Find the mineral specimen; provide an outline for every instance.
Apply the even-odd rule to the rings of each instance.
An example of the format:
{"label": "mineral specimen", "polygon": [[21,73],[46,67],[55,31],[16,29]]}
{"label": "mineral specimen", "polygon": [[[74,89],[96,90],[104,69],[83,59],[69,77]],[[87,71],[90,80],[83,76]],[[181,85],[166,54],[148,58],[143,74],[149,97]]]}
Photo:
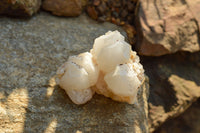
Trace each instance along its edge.
{"label": "mineral specimen", "polygon": [[86,52],[77,56],[73,56],[69,57],[68,61],[60,67],[57,71],[57,78],[58,76],[57,82],[60,86],[60,87],[64,89],[73,102],[77,104],[83,104],[85,103],[93,97],[94,91],[89,88],[94,85],[97,82],[98,76],[99,71],[97,65],[93,62],[91,53]]}
{"label": "mineral specimen", "polygon": [[143,67],[140,63],[139,57],[137,56],[135,52],[131,50],[131,46],[125,42],[124,37],[117,31],[110,31],[105,34],[97,38],[96,38],[92,49],[88,52],[82,53],[77,56],[73,56],[69,57],[68,61],[59,68],[57,72],[57,83],[63,88],[74,103],[79,104],[83,104],[90,100],[95,92],[111,98],[114,100],[122,102],[126,102],[130,104],[134,104],[137,100],[137,92],[143,82],[144,78],[144,71]]}

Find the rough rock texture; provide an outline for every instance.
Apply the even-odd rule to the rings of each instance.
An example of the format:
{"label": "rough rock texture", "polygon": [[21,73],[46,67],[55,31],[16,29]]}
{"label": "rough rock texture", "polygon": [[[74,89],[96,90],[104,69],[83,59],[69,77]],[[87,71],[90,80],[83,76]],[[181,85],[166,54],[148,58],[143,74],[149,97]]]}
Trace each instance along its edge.
{"label": "rough rock texture", "polygon": [[84,0],[44,0],[43,5],[43,9],[44,9],[51,12],[55,15],[62,16],[76,16],[80,15],[82,11],[82,7],[86,5],[86,1]]}
{"label": "rough rock texture", "polygon": [[134,26],[133,26],[136,14],[137,9],[138,11],[139,4],[139,0],[89,0],[86,10],[88,14],[91,18],[100,22],[108,21],[113,23],[117,25],[123,26],[123,27],[127,34],[129,43],[133,46],[136,42],[136,31]]}
{"label": "rough rock texture", "polygon": [[24,17],[30,16],[37,12],[39,9],[41,4],[41,0],[1,0],[0,3],[0,14],[4,14],[12,16],[26,16]]}
{"label": "rough rock texture", "polygon": [[200,77],[199,79],[200,71],[200,52],[192,53],[194,54],[188,53],[179,53],[181,52],[175,54],[158,57],[145,57],[141,60],[144,67],[145,71],[149,78],[150,89],[149,104],[149,128],[150,132],[154,131],[158,127],[167,120],[180,114],[188,108],[200,95]]}
{"label": "rough rock texture", "polygon": [[45,13],[41,13],[30,20],[21,20],[4,18],[0,18],[0,58],[0,130],[2,132],[35,132],[39,133],[60,132],[74,132],[78,130],[86,132],[132,132],[143,133],[148,132],[147,123],[147,104],[148,84],[146,82],[138,94],[139,100],[138,105],[133,106],[128,104],[116,102],[103,96],[95,95],[91,101],[86,104],[79,106],[71,102],[64,90],[55,85],[54,76],[58,67],[67,60],[68,56],[87,51],[92,48],[92,45],[95,38],[103,34],[109,30],[120,30],[124,35],[124,32],[116,26],[110,23],[98,24],[84,15],[77,18],[58,18]]}
{"label": "rough rock texture", "polygon": [[198,99],[198,101],[192,104],[193,105],[189,108],[182,114],[176,118],[175,119],[171,119],[162,125],[159,129],[154,132],[157,133],[200,133],[200,103],[200,99]]}
{"label": "rough rock texture", "polygon": [[159,0],[141,0],[141,5],[139,10],[138,17],[139,22],[137,22],[138,26],[138,42],[136,48],[139,54],[151,56],[158,56],[166,54],[173,53],[177,51],[185,51],[194,52],[200,50],[200,20],[200,0],[169,0],[165,1]]}
{"label": "rough rock texture", "polygon": [[124,25],[125,23],[128,24],[133,24],[135,16],[135,12],[138,2],[138,0],[89,0],[87,8],[87,10],[86,10],[89,16],[93,19],[100,21],[100,22],[105,21],[109,21],[118,25]]}

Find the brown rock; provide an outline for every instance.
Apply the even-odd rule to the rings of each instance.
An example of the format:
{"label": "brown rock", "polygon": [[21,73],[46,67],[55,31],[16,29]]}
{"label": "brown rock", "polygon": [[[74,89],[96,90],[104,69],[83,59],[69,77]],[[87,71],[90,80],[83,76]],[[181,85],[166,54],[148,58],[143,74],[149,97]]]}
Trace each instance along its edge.
{"label": "brown rock", "polygon": [[128,42],[129,40],[130,44],[135,44],[135,39],[136,31],[134,27],[128,24],[125,24],[123,27],[126,32],[128,37]]}
{"label": "brown rock", "polygon": [[88,0],[81,0],[82,6],[83,7],[87,6],[88,2]]}
{"label": "brown rock", "polygon": [[95,20],[98,18],[97,12],[96,11],[94,7],[90,6],[87,7],[87,12],[90,17]]}
{"label": "brown rock", "polygon": [[106,14],[105,13],[107,9],[106,3],[105,2],[101,2],[101,3],[98,7],[97,5],[97,9],[100,15]]}
{"label": "brown rock", "polygon": [[200,71],[200,52],[192,53],[194,54],[188,53],[179,53],[181,52],[175,54],[158,57],[143,57],[142,62],[147,75],[149,76],[150,89],[149,104],[149,129],[151,133],[163,123],[169,119],[173,118],[179,115],[185,111],[190,105],[200,97],[200,77],[199,79]]}
{"label": "brown rock", "polygon": [[97,6],[102,2],[99,0],[94,0],[93,3],[93,5]]}
{"label": "brown rock", "polygon": [[138,37],[138,42],[136,47],[139,53],[143,55],[152,56],[158,56],[166,54],[173,53],[177,51],[185,51],[194,52],[200,50],[200,35],[199,28],[200,18],[199,14],[200,10],[199,6],[200,0],[190,1],[192,0],[187,0],[184,2],[181,0],[172,1],[174,0],[163,1],[155,0],[141,1],[141,5],[139,10],[137,22],[138,26],[138,33],[140,33]]}
{"label": "brown rock", "polygon": [[147,109],[148,81],[145,82],[138,93],[138,105],[128,105],[130,104],[116,102],[110,99],[100,95],[96,95],[87,103],[83,105],[76,105],[69,99],[64,90],[58,87],[55,83],[54,75],[55,75],[57,68],[67,60],[68,56],[78,54],[91,49],[95,38],[103,34],[109,30],[118,30],[125,36],[125,32],[119,27],[110,23],[99,24],[88,17],[84,15],[82,15],[76,18],[68,18],[56,17],[42,12],[28,21],[24,20],[5,18],[0,18],[0,71],[0,132],[17,133],[25,132],[32,133],[76,133],[77,130],[84,132],[96,133],[100,132],[111,133],[148,133],[147,116]]}
{"label": "brown rock", "polygon": [[190,0],[186,0],[187,4],[189,7],[194,17],[195,17],[196,21],[200,27],[200,12],[199,14],[200,11],[200,7],[199,9],[200,5],[200,0],[192,0],[194,1]]}
{"label": "brown rock", "polygon": [[41,4],[41,0],[1,0],[0,3],[0,14],[8,15],[11,16],[15,16],[26,17],[31,16],[39,10]]}
{"label": "brown rock", "polygon": [[81,0],[44,0],[43,5],[42,4],[43,9],[51,12],[55,15],[60,16],[77,16],[81,14],[82,10],[82,3],[85,3]]}
{"label": "brown rock", "polygon": [[[139,4],[138,0],[91,0],[88,2],[88,6],[89,8],[93,7],[93,10],[95,10],[97,14],[97,21],[99,17],[100,19],[102,16],[106,17],[108,21],[112,19],[112,17],[113,17],[120,20],[120,22],[123,21],[129,24],[133,25],[133,21],[135,17],[135,11],[137,7],[138,2]],[[89,12],[88,14],[90,14]]]}
{"label": "brown rock", "polygon": [[128,15],[128,11],[126,10],[122,10],[120,14],[121,17],[124,18]]}
{"label": "brown rock", "polygon": [[159,128],[154,132],[157,133],[200,133],[200,103],[200,99],[198,99],[198,101],[192,104],[192,106],[188,108],[185,112],[176,118],[172,119],[171,119],[166,122]]}
{"label": "brown rock", "polygon": [[[87,10],[86,10],[88,14],[91,18],[101,22],[108,21],[117,25],[131,25],[129,26],[133,27],[134,21],[136,14],[135,12],[139,4],[139,1],[137,0],[90,0],[88,3]],[[125,30],[127,31],[129,43],[132,45],[134,45],[136,39],[135,34],[135,32],[131,33],[129,32],[132,31],[132,27],[130,30]]]}

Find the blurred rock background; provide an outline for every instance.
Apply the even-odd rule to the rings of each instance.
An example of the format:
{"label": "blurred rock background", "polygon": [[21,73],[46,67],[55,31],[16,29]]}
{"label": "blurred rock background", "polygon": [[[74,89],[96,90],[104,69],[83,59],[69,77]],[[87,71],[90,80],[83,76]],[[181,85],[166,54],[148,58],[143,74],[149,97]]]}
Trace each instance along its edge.
{"label": "blurred rock background", "polygon": [[[64,113],[57,113],[62,106],[65,109],[69,108],[78,114],[77,119],[85,118],[76,125],[86,124],[87,128],[79,127],[67,128],[73,132],[77,129],[82,129],[87,132],[93,131],[91,127],[98,127],[95,120],[95,112],[91,117],[93,121],[83,115],[90,113],[86,111],[96,104],[91,103],[84,107],[85,111],[77,110],[69,101],[63,102],[66,97],[61,90],[57,89],[48,79],[53,76],[56,69],[69,55],[77,54],[90,48],[94,39],[108,30],[113,30],[118,29],[126,36],[133,49],[139,53],[146,74],[148,78],[147,83],[149,87],[149,92],[143,89],[140,106],[133,109],[133,113],[142,110],[137,119],[128,106],[120,105],[126,108],[127,114],[121,110],[118,113],[122,114],[119,118],[117,113],[107,122],[103,122],[102,126],[115,124],[116,127],[108,131],[131,132],[144,132],[167,133],[171,132],[176,133],[200,133],[200,116],[200,56],[200,0],[169,0],[165,1],[159,0],[1,0],[0,3],[0,69],[0,128],[6,132],[19,131],[32,132],[63,132],[59,127],[63,128],[65,123],[72,124],[76,120]],[[54,96],[49,100],[45,99],[44,92]],[[136,121],[127,118],[129,115],[134,117]],[[130,126],[131,122],[140,126]],[[101,125],[96,131],[104,129]],[[115,109],[120,108],[114,102]],[[146,103],[148,97],[148,111]],[[67,112],[73,116],[73,112]],[[54,64],[49,67],[48,63]],[[52,103],[49,107],[45,105]],[[15,89],[22,87],[24,89]],[[113,25],[106,22],[114,23]]]}

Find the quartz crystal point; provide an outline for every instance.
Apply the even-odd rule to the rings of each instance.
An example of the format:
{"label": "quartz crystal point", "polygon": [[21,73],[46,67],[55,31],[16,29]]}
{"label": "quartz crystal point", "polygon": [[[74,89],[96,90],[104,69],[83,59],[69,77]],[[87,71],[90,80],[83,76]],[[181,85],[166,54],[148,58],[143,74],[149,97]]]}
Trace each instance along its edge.
{"label": "quartz crystal point", "polygon": [[108,87],[108,88],[113,94],[122,98],[130,97],[129,100],[130,101],[125,101],[131,104],[132,103],[134,103],[134,100],[136,96],[137,92],[138,89],[141,83],[137,76],[137,74],[133,69],[133,68],[132,64],[124,64],[122,65],[118,65],[115,70],[111,71],[111,72],[106,74],[104,78],[105,81]]}
{"label": "quartz crystal point", "polygon": [[139,62],[139,58],[136,54],[136,52],[132,52],[131,55],[131,57],[128,63],[119,65],[112,71],[110,73],[106,73],[106,74],[101,71],[100,70],[99,77],[99,78],[95,86],[91,88],[96,92],[96,93],[104,95],[104,96],[112,98],[114,100],[122,102],[126,102],[130,104],[132,104],[136,103],[137,99],[137,92],[144,80],[144,71],[143,67]]}
{"label": "quartz crystal point", "polygon": [[93,63],[92,54],[88,52],[84,52],[86,53],[79,54],[78,56],[73,56],[69,57],[68,61],[73,62],[79,65],[85,69],[88,74],[89,82],[90,82],[90,86],[92,86],[96,84],[98,77],[99,70],[98,69],[97,65]]}
{"label": "quartz crystal point", "polygon": [[120,32],[116,31],[111,32],[111,31],[107,32],[106,34],[99,37],[95,39],[93,47],[94,53],[94,59],[96,59],[96,58],[99,54],[102,49],[103,48],[107,46],[107,45],[111,45],[117,42],[118,41],[124,41],[125,37],[124,39],[124,36],[121,35]]}
{"label": "quartz crystal point", "polygon": [[57,71],[57,82],[60,86],[60,87],[64,89],[72,101],[77,104],[83,104],[90,100],[92,97],[94,93],[94,92],[90,87],[97,83],[98,75],[99,71],[97,65],[93,63],[92,56],[90,53],[86,52],[77,56],[73,56],[69,57],[68,61],[60,67]]}
{"label": "quartz crystal point", "polygon": [[118,64],[122,64],[128,62],[128,61],[130,58],[131,50],[131,46],[124,41],[116,41],[116,42],[110,45],[108,45],[102,48],[99,54],[96,59],[96,60],[98,64],[100,69],[104,72],[109,72],[113,70]]}
{"label": "quartz crystal point", "polygon": [[70,56],[67,62],[60,67],[57,72],[57,82],[66,92],[72,101],[76,104],[83,104],[90,100],[95,92],[110,98],[114,100],[122,102],[126,102],[130,104],[134,104],[137,100],[137,93],[144,80],[144,71],[143,67],[140,63],[139,56],[135,52],[131,50],[131,46],[125,42],[124,37],[117,31],[110,31],[105,34],[95,39],[94,44],[92,49],[88,52],[83,53],[76,56]]}

